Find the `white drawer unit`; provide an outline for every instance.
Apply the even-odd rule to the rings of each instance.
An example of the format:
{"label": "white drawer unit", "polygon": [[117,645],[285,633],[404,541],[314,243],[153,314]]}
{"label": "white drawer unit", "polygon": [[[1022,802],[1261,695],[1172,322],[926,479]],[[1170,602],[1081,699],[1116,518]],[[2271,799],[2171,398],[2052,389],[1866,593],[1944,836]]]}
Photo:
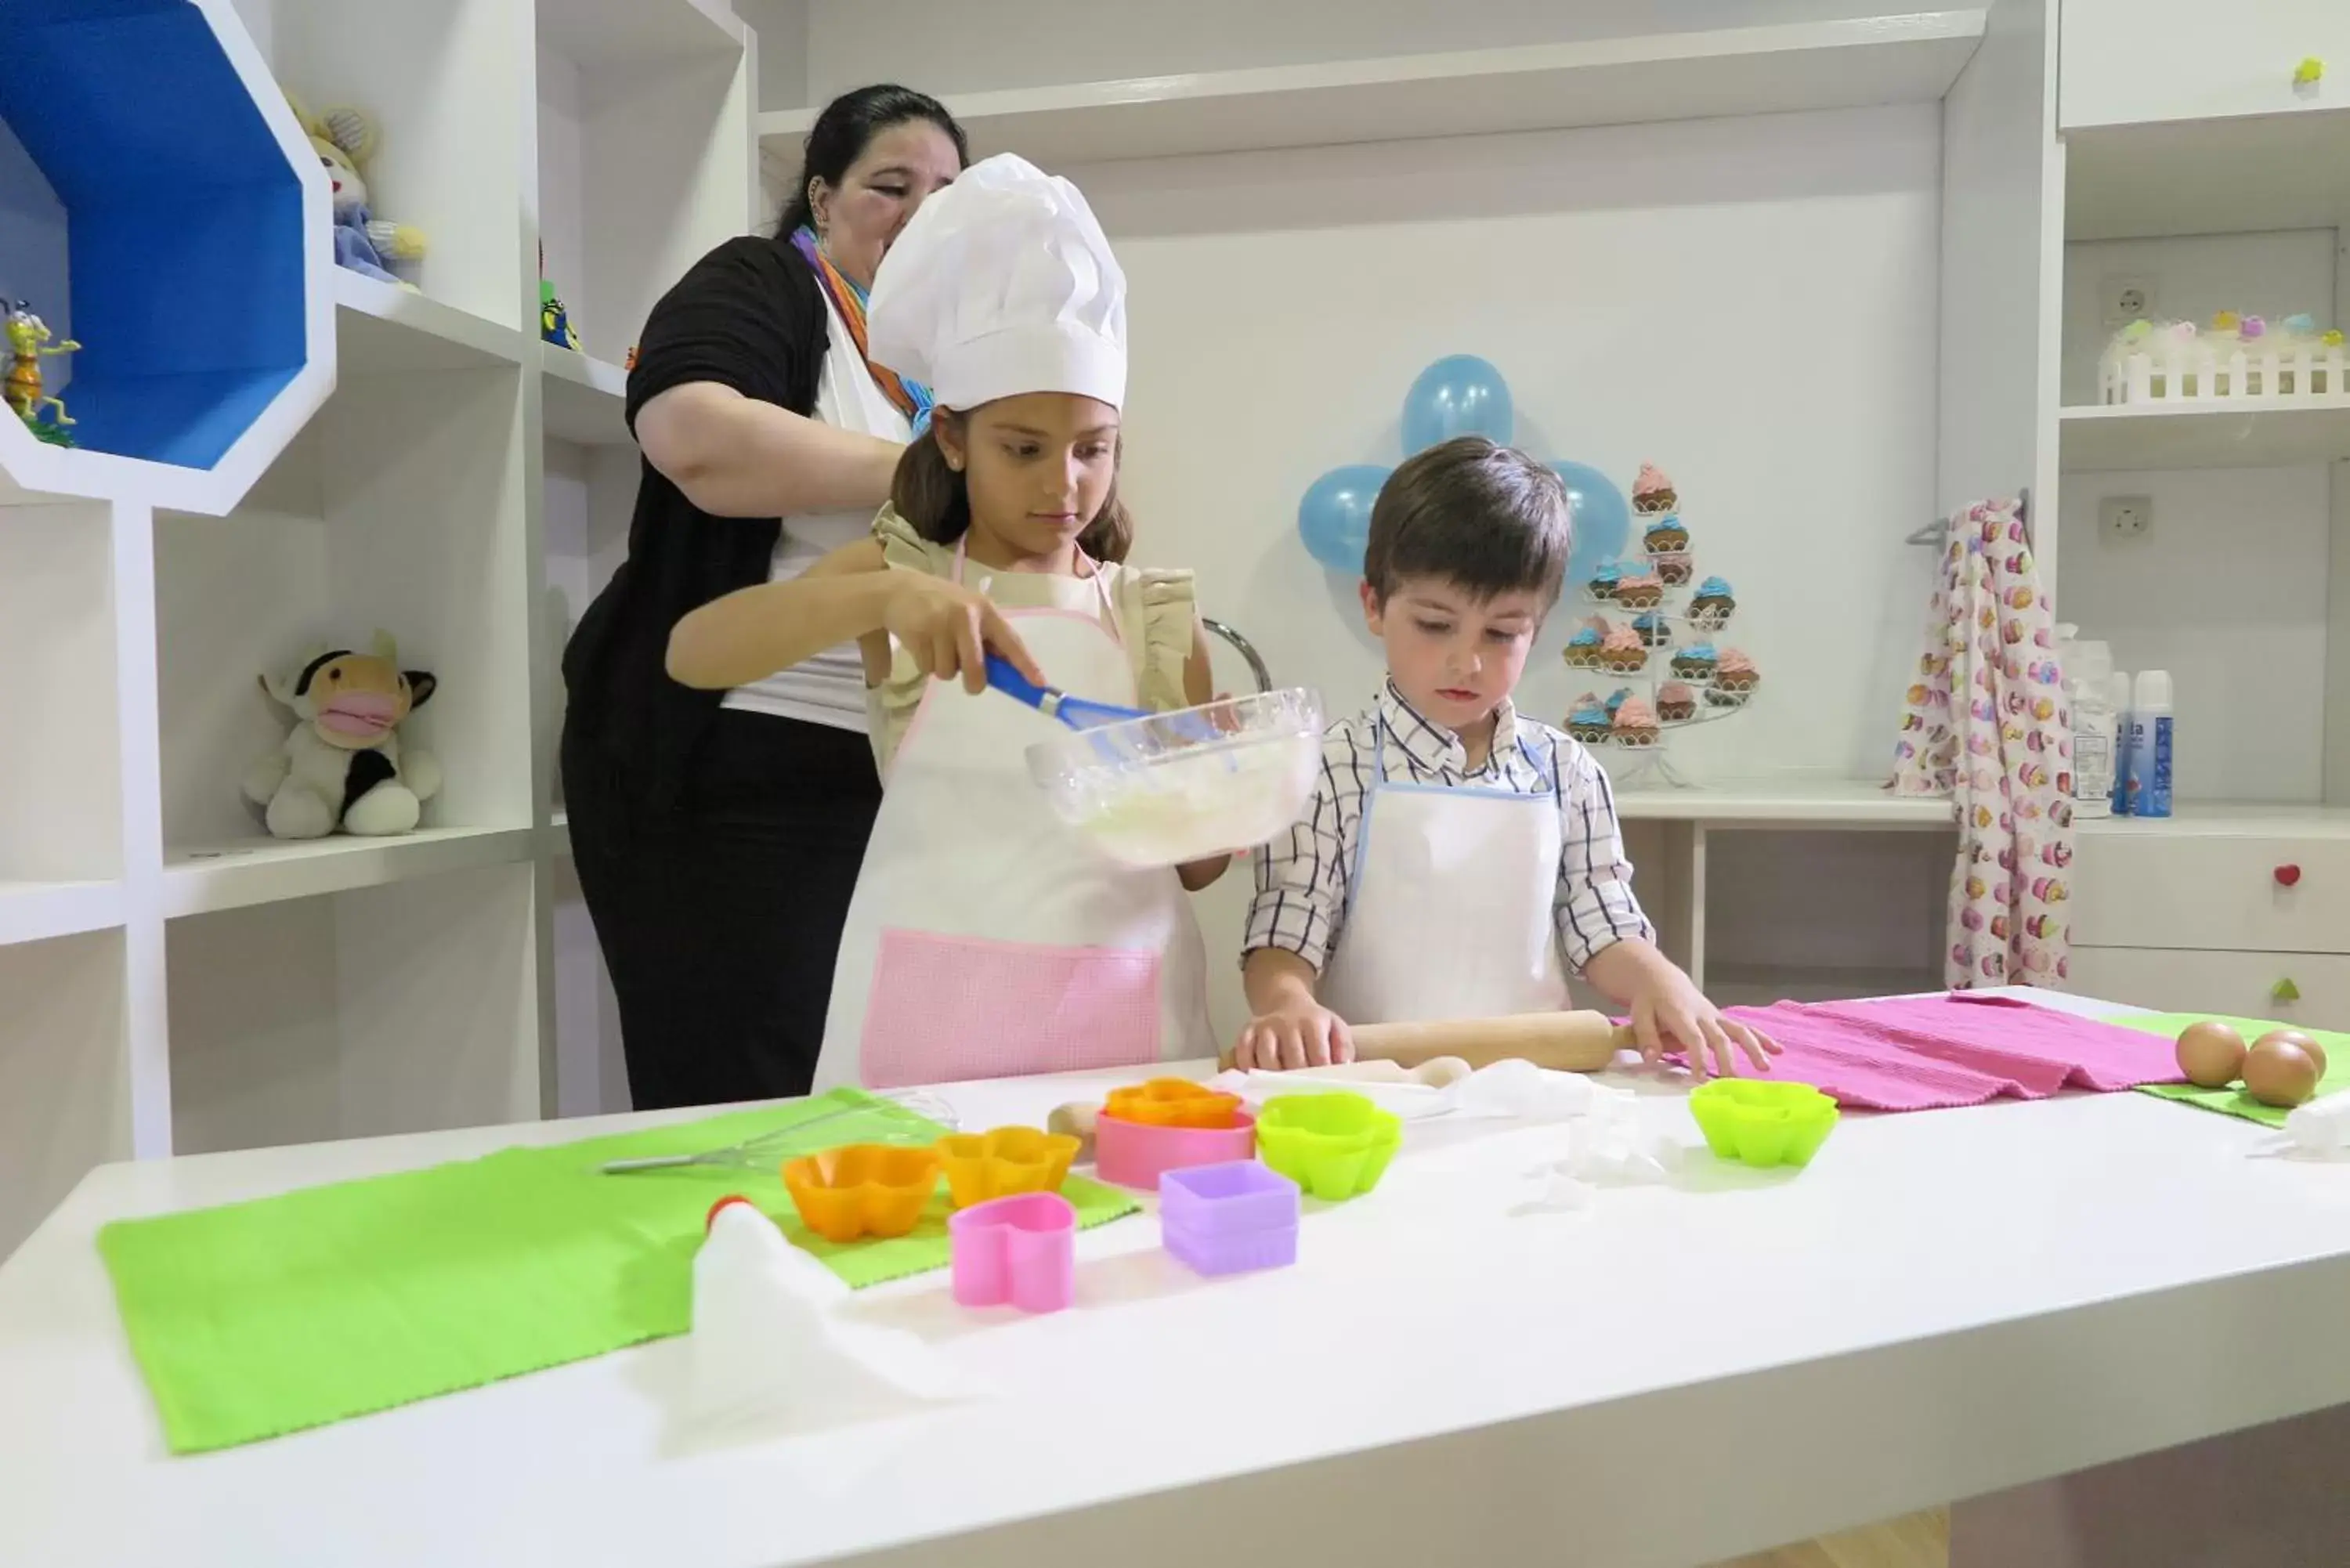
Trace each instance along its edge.
{"label": "white drawer unit", "polygon": [[[2183,820],[2172,826],[2084,830],[2076,839],[2070,937],[2076,946],[2143,949],[2210,949],[2257,953],[2350,953],[2350,838],[2336,836],[2251,836],[2199,832]],[[2083,984],[2085,993],[2137,997],[2137,992],[2103,991]]]}
{"label": "white drawer unit", "polygon": [[2070,954],[2068,989],[2084,996],[2126,996],[2136,1005],[2162,1012],[2194,1012],[2275,1020],[2317,1029],[2350,1030],[2350,955],[2241,952],[2075,946]]}
{"label": "white drawer unit", "polygon": [[[2061,10],[2059,121],[2066,129],[2152,121],[2297,112],[2350,111],[2350,6],[2342,0],[2243,0],[2224,6],[2209,0],[2064,0]],[[2323,78],[2305,89],[2295,88],[2294,71],[2306,57],[2323,61]]]}

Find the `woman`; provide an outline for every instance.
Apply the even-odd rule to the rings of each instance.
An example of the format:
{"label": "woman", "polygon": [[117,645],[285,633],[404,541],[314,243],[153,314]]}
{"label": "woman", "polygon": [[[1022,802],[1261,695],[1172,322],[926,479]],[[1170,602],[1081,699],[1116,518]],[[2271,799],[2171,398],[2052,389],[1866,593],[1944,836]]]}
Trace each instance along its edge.
{"label": "woman", "polygon": [[863,300],[882,255],[922,202],[953,180],[967,161],[964,133],[939,102],[899,86],[872,86],[842,96],[818,116],[776,234],[729,240],[698,263],[653,308],[628,387],[627,411],[644,460],[626,561],[583,618],[564,659],[569,701],[560,754],[575,863],[618,998],[632,1101],[639,1110],[805,1094],[824,1029],[840,931],[879,798],[858,650],[850,644],[765,680],[725,692],[689,691],[663,671],[671,628],[690,610],[742,587],[795,576],[833,548],[866,535],[890,487],[899,452],[929,415],[928,392],[866,363]]}

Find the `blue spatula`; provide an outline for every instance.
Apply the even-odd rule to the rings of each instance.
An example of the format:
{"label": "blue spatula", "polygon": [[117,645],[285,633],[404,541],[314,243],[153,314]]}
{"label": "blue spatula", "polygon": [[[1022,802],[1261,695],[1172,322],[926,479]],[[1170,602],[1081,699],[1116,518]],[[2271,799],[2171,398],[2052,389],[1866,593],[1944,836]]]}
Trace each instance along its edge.
{"label": "blue spatula", "polygon": [[1033,683],[1001,656],[990,652],[985,660],[989,685],[1077,732],[1151,717],[1148,711],[1071,697],[1058,689]]}

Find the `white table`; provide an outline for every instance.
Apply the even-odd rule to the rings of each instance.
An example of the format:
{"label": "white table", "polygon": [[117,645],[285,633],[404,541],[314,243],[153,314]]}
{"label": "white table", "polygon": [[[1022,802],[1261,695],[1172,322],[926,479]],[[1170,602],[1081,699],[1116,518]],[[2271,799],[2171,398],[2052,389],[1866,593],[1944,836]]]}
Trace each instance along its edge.
{"label": "white table", "polygon": [[[960,1312],[938,1274],[865,1293],[853,1310],[920,1331],[998,1390],[984,1402],[714,1451],[680,1451],[666,1416],[685,1363],[676,1340],[234,1451],[168,1458],[91,1241],[100,1223],[604,1131],[650,1117],[494,1128],[101,1168],[0,1269],[0,1563],[61,1568],[86,1563],[525,1565],[776,1565],[867,1553],[882,1563],[1537,1563],[1676,1568],[2350,1402],[2350,1166],[2257,1157],[2272,1136],[2253,1125],[2126,1094],[1845,1121],[1807,1171],[1788,1180],[1691,1160],[1679,1186],[1615,1189],[1581,1215],[1511,1213],[1514,1179],[1559,1143],[1555,1129],[1421,1127],[1374,1198],[1308,1217],[1296,1268],[1217,1282],[1197,1282],[1159,1251],[1155,1219],[1128,1219],[1080,1238],[1079,1308],[1047,1318]],[[1030,1118],[1107,1078],[962,1085],[950,1093],[966,1126]],[[1643,1103],[1655,1126],[1698,1141],[1679,1096],[1661,1090]]]}

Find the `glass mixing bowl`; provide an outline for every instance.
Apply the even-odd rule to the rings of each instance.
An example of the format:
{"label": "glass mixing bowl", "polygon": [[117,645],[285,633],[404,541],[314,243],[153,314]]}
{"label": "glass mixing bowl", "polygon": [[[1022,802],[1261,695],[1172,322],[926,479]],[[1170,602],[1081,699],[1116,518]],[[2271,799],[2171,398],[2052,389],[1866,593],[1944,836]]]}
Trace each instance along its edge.
{"label": "glass mixing bowl", "polygon": [[1324,716],[1315,692],[1289,688],[1068,733],[1027,748],[1029,771],[1059,817],[1121,864],[1149,867],[1167,867],[1259,845],[1293,825],[1312,795],[1318,775]]}

